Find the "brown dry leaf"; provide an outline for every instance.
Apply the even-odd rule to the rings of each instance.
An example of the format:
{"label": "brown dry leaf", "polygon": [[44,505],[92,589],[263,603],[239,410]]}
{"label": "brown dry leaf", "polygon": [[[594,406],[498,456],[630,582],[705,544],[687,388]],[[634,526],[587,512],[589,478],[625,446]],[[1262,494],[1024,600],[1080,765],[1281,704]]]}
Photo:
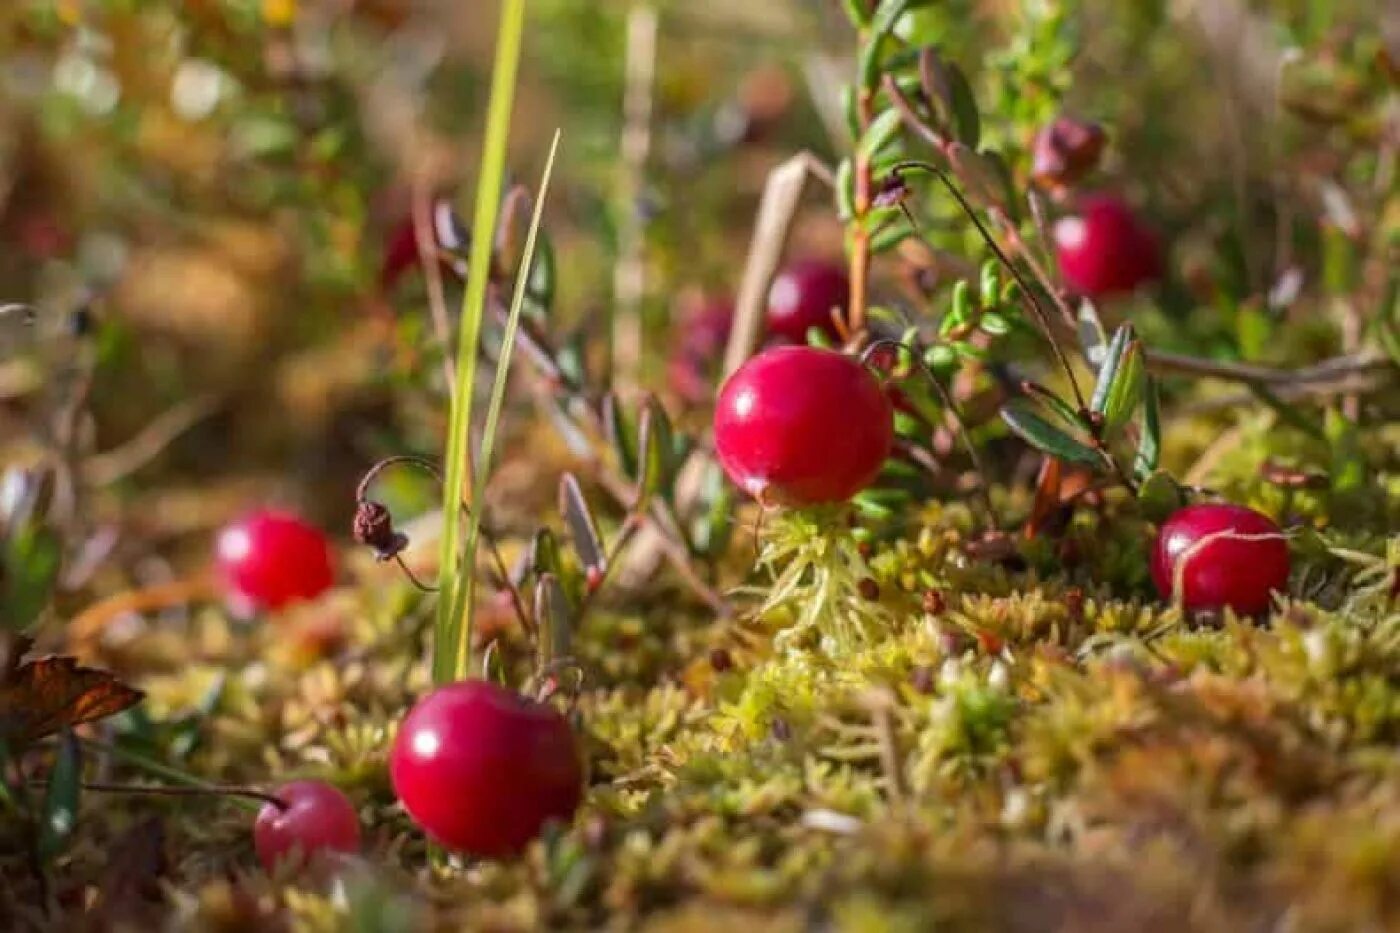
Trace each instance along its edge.
{"label": "brown dry leaf", "polygon": [[109,672],[80,666],[74,657],[54,656],[27,662],[17,667],[0,685],[0,737],[13,745],[22,746],[63,729],[105,718],[127,709],[143,699],[143,692],[124,684]]}

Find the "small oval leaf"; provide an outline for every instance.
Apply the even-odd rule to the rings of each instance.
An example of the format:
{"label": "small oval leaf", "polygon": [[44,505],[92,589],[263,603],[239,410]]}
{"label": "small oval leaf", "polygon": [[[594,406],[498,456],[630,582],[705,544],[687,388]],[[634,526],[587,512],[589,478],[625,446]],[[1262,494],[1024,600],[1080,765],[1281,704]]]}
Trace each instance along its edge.
{"label": "small oval leaf", "polygon": [[586,573],[596,572],[605,573],[607,568],[604,548],[597,524],[576,477],[570,473],[565,473],[560,480],[560,511],[569,529],[571,543]]}
{"label": "small oval leaf", "polygon": [[660,402],[654,396],[648,395],[643,403],[638,430],[638,443],[640,466],[639,495],[644,500],[660,492],[664,494],[671,481],[674,463],[675,438],[671,422]]}
{"label": "small oval leaf", "polygon": [[563,588],[557,577],[547,573],[538,580],[534,596],[534,614],[540,625],[539,662],[541,668],[555,661],[570,656],[572,646],[573,612]]}
{"label": "small oval leaf", "polygon": [[1104,433],[1111,433],[1129,421],[1142,397],[1146,374],[1141,342],[1136,337],[1132,325],[1124,324],[1115,333],[1102,364],[1091,402],[1092,410],[1104,416]]}
{"label": "small oval leaf", "polygon": [[610,392],[602,398],[601,411],[604,431],[617,457],[623,473],[630,479],[635,481],[637,477],[638,457],[636,437],[616,396]]}
{"label": "small oval leaf", "polygon": [[1036,449],[1063,460],[1091,465],[1101,465],[1101,457],[1095,449],[1081,442],[1043,418],[1034,410],[1030,402],[1024,399],[1013,399],[1002,408],[1000,415],[1011,430]]}

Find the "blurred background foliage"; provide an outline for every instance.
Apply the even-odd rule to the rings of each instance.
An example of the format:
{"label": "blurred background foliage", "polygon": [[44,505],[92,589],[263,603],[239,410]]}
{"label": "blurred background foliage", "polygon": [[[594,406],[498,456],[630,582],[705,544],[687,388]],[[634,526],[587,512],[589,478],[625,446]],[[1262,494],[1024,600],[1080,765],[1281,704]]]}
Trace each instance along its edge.
{"label": "blurred background foliage", "polygon": [[[98,452],[123,442],[172,406],[207,398],[210,414],[110,488],[103,503],[160,538],[201,531],[253,496],[292,500],[339,528],[355,475],[385,453],[440,449],[444,396],[420,276],[385,282],[384,263],[407,219],[414,190],[469,199],[496,13],[484,0],[14,0],[0,12],[0,299],[38,306],[50,367],[72,353],[71,311],[89,307],[95,334],[90,413],[79,442]],[[1158,296],[1108,311],[1109,324],[1130,315],[1151,346],[1234,360],[1290,364],[1346,351],[1394,314],[1400,205],[1396,187],[1398,17],[1369,0],[1258,2],[1202,0],[948,0],[924,5],[900,27],[970,73],[988,143],[1001,149],[1024,187],[1035,130],[1061,111],[1103,123],[1110,134],[1107,162],[1092,184],[1121,190],[1141,204],[1170,245],[1169,280]],[[629,3],[540,0],[533,4],[511,152],[514,178],[533,178],[554,127],[565,134],[559,181],[547,215],[558,264],[558,327],[603,337],[612,308],[620,224],[640,215],[645,237],[646,380],[663,388],[670,325],[702,291],[723,296],[736,288],[763,179],[789,153],[806,147],[830,164],[847,148],[838,94],[852,67],[852,34],[838,3],[660,2],[651,153],[634,199],[620,159]],[[32,456],[34,418],[55,372],[26,359],[4,363],[0,433],[5,458]],[[911,290],[910,269],[898,254],[876,264],[876,299],[935,316],[947,301],[947,281]],[[811,191],[789,253],[839,253],[842,231],[824,192]],[[974,256],[975,239],[950,213],[927,233],[934,245]]]}

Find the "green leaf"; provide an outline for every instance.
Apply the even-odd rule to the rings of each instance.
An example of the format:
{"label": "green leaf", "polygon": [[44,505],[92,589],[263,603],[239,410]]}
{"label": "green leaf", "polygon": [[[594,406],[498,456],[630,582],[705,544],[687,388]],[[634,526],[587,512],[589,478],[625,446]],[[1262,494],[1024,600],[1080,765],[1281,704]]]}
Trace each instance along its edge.
{"label": "green leaf", "polygon": [[1010,322],[1001,314],[989,311],[984,313],[979,320],[978,326],[984,332],[993,336],[1003,336],[1009,333],[1011,329]]}
{"label": "green leaf", "polygon": [[71,729],[65,729],[60,735],[52,769],[49,774],[43,802],[38,834],[38,847],[41,858],[48,860],[63,850],[76,827],[81,788],[81,747]]}
{"label": "green leaf", "polygon": [[643,403],[638,430],[638,451],[640,475],[638,483],[640,498],[645,500],[668,487],[672,476],[673,464],[672,458],[675,442],[674,433],[669,417],[655,396],[648,395]]}
{"label": "green leaf", "polygon": [[1256,360],[1264,354],[1273,331],[1273,320],[1267,312],[1252,304],[1246,304],[1238,309],[1235,321],[1236,337],[1243,359]]}
{"label": "green leaf", "polygon": [[1043,418],[1036,412],[1028,400],[1019,398],[1010,400],[1001,410],[1000,415],[1011,430],[1032,446],[1045,453],[1067,461],[1093,465],[1102,465],[1100,454],[1093,448],[1081,442]]}
{"label": "green leaf", "polygon": [[914,234],[913,230],[900,218],[891,222],[874,234],[870,241],[870,246],[872,253],[877,255],[882,254],[892,249]]}
{"label": "green leaf", "polygon": [[596,570],[600,572],[606,572],[606,556],[597,523],[575,476],[566,472],[561,478],[559,491],[560,501],[560,511],[570,532],[570,540],[579,559],[586,572]]}
{"label": "green leaf", "polygon": [[859,148],[865,155],[872,158],[896,137],[902,125],[900,112],[895,107],[882,112],[872,121],[860,140]]}
{"label": "green leaf", "polygon": [[945,370],[956,365],[958,360],[957,354],[951,347],[945,344],[939,344],[929,348],[924,354],[924,363],[934,370]]}
{"label": "green leaf", "polygon": [[601,410],[603,430],[618,460],[619,466],[626,477],[632,480],[637,479],[638,457],[638,449],[636,435],[626,416],[616,395],[610,392],[602,398]]}
{"label": "green leaf", "polygon": [[844,221],[849,221],[855,216],[854,197],[853,165],[851,159],[843,159],[838,165],[835,177],[835,193],[837,200],[837,209],[839,218]]}
{"label": "green leaf", "polygon": [[1080,302],[1077,314],[1077,329],[1081,346],[1089,363],[1097,367],[1102,363],[1108,341],[1107,333],[1093,303],[1086,298]]}
{"label": "green leaf", "polygon": [[977,105],[968,80],[960,68],[950,62],[947,66],[948,89],[950,96],[949,103],[954,122],[955,136],[963,144],[975,150],[980,138],[980,119]]}
{"label": "green leaf", "polygon": [[485,648],[481,663],[481,673],[482,679],[503,687],[508,686],[508,678],[504,663],[501,657],[498,640],[492,639]]}
{"label": "green leaf", "polygon": [[34,521],[11,530],[7,538],[0,543],[0,600],[0,626],[17,632],[29,627],[49,603],[61,563],[61,545],[56,535]]}
{"label": "green leaf", "polygon": [[1359,435],[1356,424],[1342,414],[1338,409],[1328,408],[1324,416],[1324,431],[1332,450],[1331,465],[1331,486],[1334,493],[1345,493],[1359,488],[1364,484],[1366,476],[1366,465],[1359,446]]}
{"label": "green leaf", "polygon": [[541,234],[526,283],[526,301],[537,319],[542,319],[553,308],[557,277],[555,256],[551,241],[547,236]]}
{"label": "green leaf", "polygon": [[897,21],[911,4],[909,0],[884,0],[877,8],[870,24],[868,37],[860,55],[859,70],[860,86],[872,90],[878,85],[884,44]]}
{"label": "green leaf", "polygon": [[1037,383],[1031,382],[1025,382],[1021,384],[1028,397],[1040,404],[1063,421],[1063,427],[1077,429],[1081,429],[1081,418],[1074,408],[1057,394],[1048,388]]}
{"label": "green leaf", "polygon": [[945,319],[949,328],[962,325],[966,322],[972,308],[969,285],[966,280],[959,279],[954,285],[951,297],[950,311]]}
{"label": "green leaf", "polygon": [[1160,406],[1158,385],[1155,378],[1148,376],[1145,382],[1142,426],[1141,435],[1133,467],[1135,475],[1140,479],[1152,473],[1158,467],[1161,445]]}
{"label": "green leaf", "polygon": [[843,0],[843,6],[852,25],[859,29],[868,25],[870,21],[870,14],[865,0]]}
{"label": "green leaf", "polygon": [[733,488],[718,465],[712,462],[707,465],[700,487],[700,502],[705,504],[705,508],[691,526],[691,538],[698,553],[711,558],[718,557],[727,547],[733,532]]}
{"label": "green leaf", "polygon": [[534,597],[534,615],[539,625],[539,662],[541,667],[559,659],[569,657],[572,649],[573,611],[558,578],[551,574],[544,574],[537,582]]}
{"label": "green leaf", "polygon": [[1142,396],[1146,372],[1141,343],[1136,337],[1131,325],[1125,324],[1118,329],[1109,345],[1105,360],[1101,367],[1091,402],[1091,409],[1104,416],[1104,434],[1111,434],[1130,420]]}
{"label": "green leaf", "polygon": [[979,286],[979,302],[982,307],[987,308],[995,307],[998,303],[998,295],[1000,288],[999,266],[997,260],[986,260],[980,269]]}
{"label": "green leaf", "polygon": [[1169,474],[1162,470],[1154,470],[1142,477],[1138,492],[1139,507],[1144,517],[1153,522],[1162,522],[1185,504],[1185,497],[1180,487]]}
{"label": "green leaf", "polygon": [[542,528],[537,531],[531,541],[529,556],[530,569],[539,577],[549,573],[559,577],[563,572],[563,562],[558,540],[550,529]]}

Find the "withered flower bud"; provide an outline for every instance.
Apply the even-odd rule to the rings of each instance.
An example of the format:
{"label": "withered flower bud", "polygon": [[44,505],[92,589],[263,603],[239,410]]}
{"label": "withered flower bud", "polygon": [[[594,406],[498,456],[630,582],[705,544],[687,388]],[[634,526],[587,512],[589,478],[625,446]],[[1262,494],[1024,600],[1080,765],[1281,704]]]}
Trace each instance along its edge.
{"label": "withered flower bud", "polygon": [[1105,131],[1097,124],[1062,115],[1041,129],[1035,139],[1032,152],[1033,163],[1032,172],[1036,184],[1048,189],[1058,189],[1072,184],[1089,173],[1098,165],[1106,140]]}

